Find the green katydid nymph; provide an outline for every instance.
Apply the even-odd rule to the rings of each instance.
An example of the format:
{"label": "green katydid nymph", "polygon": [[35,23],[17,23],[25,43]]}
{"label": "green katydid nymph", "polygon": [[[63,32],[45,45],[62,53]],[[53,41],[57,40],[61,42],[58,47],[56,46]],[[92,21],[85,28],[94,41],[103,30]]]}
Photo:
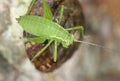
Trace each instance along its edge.
{"label": "green katydid nymph", "polygon": [[75,30],[80,30],[81,35],[83,36],[84,34],[84,28],[81,26],[73,27],[66,29],[63,28],[60,24],[63,14],[64,10],[64,6],[61,6],[60,11],[60,15],[58,19],[58,22],[57,23],[52,21],[53,17],[52,13],[50,9],[45,0],[42,0],[44,15],[44,17],[36,16],[31,16],[27,14],[30,12],[30,11],[32,7],[36,0],[33,0],[31,3],[30,7],[29,7],[27,12],[26,15],[22,16],[19,17],[21,18],[17,18],[18,23],[20,24],[23,29],[24,30],[29,33],[33,35],[37,36],[37,38],[28,38],[28,41],[33,41],[39,43],[44,43],[47,39],[48,41],[48,42],[40,51],[35,54],[31,60],[32,61],[39,56],[40,56],[41,53],[44,52],[47,47],[52,43],[54,44],[54,48],[53,55],[54,62],[58,61],[57,60],[57,47],[58,43],[61,43],[63,47],[67,48],[68,47],[74,43],[72,42],[78,42],[74,37],[73,35],[68,32],[68,31]]}

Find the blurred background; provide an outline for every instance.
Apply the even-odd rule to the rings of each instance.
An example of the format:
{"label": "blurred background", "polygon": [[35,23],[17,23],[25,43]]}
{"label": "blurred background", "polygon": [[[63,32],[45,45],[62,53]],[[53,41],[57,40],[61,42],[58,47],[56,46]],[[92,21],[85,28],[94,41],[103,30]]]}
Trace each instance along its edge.
{"label": "blurred background", "polygon": [[[59,68],[52,72],[48,73],[43,73],[36,70],[32,63],[31,63],[27,57],[22,39],[21,41],[20,37],[22,37],[22,30],[20,26],[17,23],[15,19],[22,15],[24,15],[31,1],[32,0],[0,0],[0,81],[120,81],[120,29],[120,4],[119,6],[120,1],[118,0],[78,0],[80,4],[82,7],[85,20],[86,32],[86,34],[83,41],[89,42],[100,45],[102,47],[85,44],[82,43],[79,47],[74,53],[74,55]],[[71,1],[73,0],[69,0],[67,1]]]}

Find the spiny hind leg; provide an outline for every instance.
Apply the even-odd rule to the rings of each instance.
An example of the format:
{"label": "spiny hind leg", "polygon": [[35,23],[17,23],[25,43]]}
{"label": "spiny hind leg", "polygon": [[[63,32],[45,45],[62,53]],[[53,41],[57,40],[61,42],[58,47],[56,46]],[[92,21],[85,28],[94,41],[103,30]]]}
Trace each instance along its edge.
{"label": "spiny hind leg", "polygon": [[57,60],[57,41],[55,39],[54,43],[53,54],[53,59],[55,63]]}
{"label": "spiny hind leg", "polygon": [[32,61],[39,56],[41,55],[39,54],[42,54],[48,47],[53,41],[54,40],[51,40],[47,43],[49,44],[47,44],[39,51],[32,57],[31,61]]}
{"label": "spiny hind leg", "polygon": [[32,0],[29,7],[28,8],[26,15],[28,15],[30,12],[34,4],[35,4],[36,0]]}
{"label": "spiny hind leg", "polygon": [[64,11],[64,6],[62,5],[59,12],[60,14],[59,18],[58,19],[58,24],[60,24],[62,20]]}
{"label": "spiny hind leg", "polygon": [[82,26],[75,26],[77,27],[72,27],[65,30],[69,31],[76,30],[80,30],[81,35],[83,38],[84,34],[84,27]]}

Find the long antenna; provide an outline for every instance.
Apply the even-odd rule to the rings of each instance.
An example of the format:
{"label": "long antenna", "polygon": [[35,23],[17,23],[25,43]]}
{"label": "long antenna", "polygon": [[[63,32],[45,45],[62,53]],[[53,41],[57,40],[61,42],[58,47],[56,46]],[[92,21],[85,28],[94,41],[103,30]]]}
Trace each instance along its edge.
{"label": "long antenna", "polygon": [[80,42],[81,43],[90,45],[95,46],[102,48],[108,49],[118,53],[118,49],[117,51],[114,49],[105,47],[94,43],[88,42],[77,40],[76,39],[73,41],[78,42]]}
{"label": "long antenna", "polygon": [[76,42],[78,42],[91,45],[94,46],[95,46],[102,48],[106,48],[100,45],[88,42],[77,40],[73,40]]}

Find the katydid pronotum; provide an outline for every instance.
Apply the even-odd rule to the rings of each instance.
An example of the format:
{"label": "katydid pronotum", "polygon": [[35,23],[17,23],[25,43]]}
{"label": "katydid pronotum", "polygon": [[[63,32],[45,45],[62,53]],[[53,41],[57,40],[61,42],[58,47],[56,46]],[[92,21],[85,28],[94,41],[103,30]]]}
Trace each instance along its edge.
{"label": "katydid pronotum", "polygon": [[[57,23],[53,22],[52,21],[53,16],[51,11],[45,0],[42,0],[44,13],[44,17],[35,16],[31,16],[27,14],[30,12],[30,11],[32,7],[36,0],[32,0],[32,1],[29,8],[28,9],[27,13],[23,16],[21,16],[21,17],[17,19],[19,24],[21,25],[24,30],[31,34],[38,36],[37,38],[27,38],[28,41],[33,41],[39,43],[43,43],[46,41],[44,40],[49,40],[48,44],[45,44],[47,45],[43,47],[40,51],[35,54],[31,60],[32,61],[36,58],[52,43],[54,43],[54,47],[53,50],[54,48],[53,55],[54,60],[56,63],[57,57],[57,44],[60,43],[61,43],[63,47],[67,47],[72,44],[74,43],[72,42],[77,42],[88,43],[86,42],[75,40],[72,34],[68,33],[68,31],[73,30],[80,30],[80,31],[82,35],[83,38],[84,34],[84,28],[81,26],[73,27],[66,29],[65,29],[61,26],[59,25],[61,21],[63,15],[64,7],[65,6],[61,6],[59,19],[58,19]],[[90,44],[101,47],[103,46],[95,45],[97,44],[87,43]]]}

